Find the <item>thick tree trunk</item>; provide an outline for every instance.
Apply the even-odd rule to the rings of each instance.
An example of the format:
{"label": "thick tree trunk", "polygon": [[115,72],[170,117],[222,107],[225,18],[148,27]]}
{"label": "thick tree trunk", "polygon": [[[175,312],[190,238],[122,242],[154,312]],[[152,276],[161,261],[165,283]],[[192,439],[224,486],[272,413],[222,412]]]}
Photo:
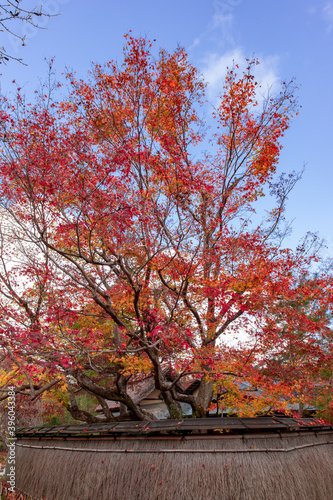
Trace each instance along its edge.
{"label": "thick tree trunk", "polygon": [[161,394],[169,412],[171,418],[177,419],[181,419],[183,415],[181,406],[178,401],[173,398],[170,392],[171,391],[161,391]]}
{"label": "thick tree trunk", "polygon": [[90,424],[95,423],[100,423],[100,419],[99,419],[88,412],[79,408],[76,401],[75,397],[72,393],[70,396],[70,403],[66,405],[66,409],[67,409],[74,419]]}
{"label": "thick tree trunk", "polygon": [[196,400],[198,407],[198,413],[200,413],[196,416],[203,418],[206,417],[206,414],[211,403],[213,394],[213,382],[211,381],[207,381],[205,377],[203,377],[200,384],[198,396],[197,395]]}
{"label": "thick tree trunk", "polygon": [[115,418],[110,409],[105,399],[100,396],[96,395],[95,397],[96,397],[102,408],[104,415],[108,422],[109,421],[114,421],[115,419]]}
{"label": "thick tree trunk", "polygon": [[133,399],[127,394],[123,391],[113,390],[101,386],[95,382],[83,372],[78,369],[73,374],[76,378],[77,382],[79,386],[93,394],[98,395],[107,400],[117,401],[124,404],[132,413],[134,417],[138,420],[155,420],[157,419],[153,414],[142,409],[139,405],[134,403]]}
{"label": "thick tree trunk", "polygon": [[188,404],[191,406],[192,410],[192,415],[194,416],[199,415],[200,411],[197,404],[196,399],[193,395],[182,394],[174,387],[172,391],[173,398],[177,401],[183,402]]}

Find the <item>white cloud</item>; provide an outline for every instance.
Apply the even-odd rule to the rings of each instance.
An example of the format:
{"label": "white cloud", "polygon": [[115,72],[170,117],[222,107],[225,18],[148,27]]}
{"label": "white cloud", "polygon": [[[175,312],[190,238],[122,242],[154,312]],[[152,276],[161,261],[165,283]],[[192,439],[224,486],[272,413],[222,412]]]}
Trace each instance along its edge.
{"label": "white cloud", "polygon": [[213,3],[214,8],[213,23],[214,27],[220,27],[224,28],[229,26],[233,23],[234,19],[234,15],[237,9],[236,8],[245,0],[214,0]]}
{"label": "white cloud", "polygon": [[323,8],[323,15],[326,22],[328,26],[328,32],[331,32],[333,28],[333,3],[332,1],[328,1]]}
{"label": "white cloud", "polygon": [[266,93],[271,89],[276,91],[279,82],[278,73],[279,56],[269,56],[262,59],[259,57],[260,64],[255,68],[255,76],[257,80],[261,85],[263,92]]}
{"label": "white cloud", "polygon": [[190,51],[202,43],[207,43],[208,39],[212,43],[217,43],[220,45],[229,46],[233,46],[235,42],[233,36],[233,25],[236,18],[235,14],[237,11],[236,7],[245,0],[213,0],[213,5],[214,11],[212,17],[203,31],[193,42],[190,47]]}
{"label": "white cloud", "polygon": [[190,50],[194,49],[197,45],[199,45],[201,41],[200,37],[196,37],[198,38],[195,38],[193,42],[190,46]]}
{"label": "white cloud", "polygon": [[306,13],[311,16],[316,15],[317,11],[317,7],[313,5],[310,6],[306,8]]}
{"label": "white cloud", "polygon": [[[202,68],[202,70],[205,81],[209,83],[207,90],[207,95],[210,101],[216,102],[222,90],[224,81],[228,67],[231,68],[235,62],[239,67],[238,72],[240,76],[247,66],[246,56],[240,48],[236,48],[221,55],[216,53],[211,53],[206,56],[206,61]],[[254,67],[254,75],[256,79],[261,86],[261,89],[256,98],[261,101],[269,90],[277,91],[278,78],[277,71],[279,60],[278,56],[267,56],[259,59],[260,64]]]}
{"label": "white cloud", "polygon": [[215,53],[210,53],[206,58],[206,62],[203,68],[203,73],[205,81],[209,83],[208,91],[211,96],[216,95],[222,87],[224,78],[227,71],[227,67],[232,67],[233,63],[242,63],[244,57],[240,49],[234,49],[233,51],[229,51],[222,55]]}
{"label": "white cloud", "polygon": [[234,6],[230,5],[230,1],[228,0],[220,1],[222,0],[214,0],[213,4],[214,8],[214,14],[212,20],[213,24],[213,28],[220,27],[224,28],[229,27],[232,23],[234,19]]}
{"label": "white cloud", "polygon": [[213,29],[218,27],[222,28],[226,29],[224,28],[230,27],[234,19],[234,17],[232,13],[226,14],[222,14],[219,12],[215,12],[213,16],[212,22],[213,24]]}

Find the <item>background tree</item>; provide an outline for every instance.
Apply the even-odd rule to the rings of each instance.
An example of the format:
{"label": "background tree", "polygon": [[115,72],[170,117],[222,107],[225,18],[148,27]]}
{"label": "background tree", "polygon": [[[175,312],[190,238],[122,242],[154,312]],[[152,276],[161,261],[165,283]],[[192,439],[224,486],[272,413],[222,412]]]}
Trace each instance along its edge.
{"label": "background tree", "polygon": [[[67,379],[71,412],[85,421],[91,417],[81,412],[74,399],[76,390],[83,389],[97,398],[108,420],[114,418],[105,401],[119,401],[136,419],[153,418],[131,398],[127,389],[130,378],[141,373],[151,373],[171,416],[181,417],[181,403],[190,403],[194,416],[204,416],[212,401],[214,383],[224,386],[235,404],[241,397],[239,379],[255,390],[261,386],[262,404],[254,404],[253,413],[269,403],[275,407],[293,394],[305,377],[319,376],[322,365],[332,363],[331,353],[324,352],[321,340],[330,320],[309,315],[305,309],[293,304],[315,300],[320,310],[332,308],[332,280],[328,271],[311,275],[311,267],[319,258],[315,248],[300,246],[296,252],[281,247],[283,215],[286,200],[299,175],[275,176],[283,136],[293,113],[297,112],[293,84],[282,83],[280,94],[258,101],[259,87],[252,74],[256,61],[249,61],[245,74],[237,76],[237,66],[228,70],[218,107],[213,114],[214,123],[208,130],[198,114],[204,102],[205,84],[180,47],[171,55],[162,49],[155,60],[148,40],[127,38],[122,65],[110,61],[104,68],[96,64],[89,81],[78,81],[69,74],[70,97],[59,102],[43,96],[34,106],[27,105],[19,93],[15,104],[2,100],[1,204],[4,215],[16,229],[15,237],[34,264],[19,264],[16,271],[31,280],[32,290],[39,290],[32,301],[35,309],[43,282],[37,323],[13,327],[23,304],[9,298],[3,309],[15,311],[1,333],[24,354],[33,341],[35,365]],[[255,224],[257,200],[269,192],[277,203],[260,224]],[[198,394],[187,394],[185,380],[199,380]],[[251,341],[237,345],[230,342],[230,337],[246,334]],[[288,362],[276,364],[272,360],[285,356]]]}

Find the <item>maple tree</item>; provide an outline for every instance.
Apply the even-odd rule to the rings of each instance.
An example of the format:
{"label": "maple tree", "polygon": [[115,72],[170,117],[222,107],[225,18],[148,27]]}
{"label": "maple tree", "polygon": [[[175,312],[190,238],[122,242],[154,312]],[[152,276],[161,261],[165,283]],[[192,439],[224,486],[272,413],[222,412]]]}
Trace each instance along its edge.
{"label": "maple tree", "polygon": [[[332,306],[332,280],[329,268],[320,270],[318,247],[308,235],[295,251],[282,247],[284,203],[300,175],[275,175],[283,136],[297,110],[293,83],[283,83],[279,95],[258,99],[259,85],[252,74],[257,61],[249,61],[245,72],[239,76],[237,66],[228,70],[218,105],[207,127],[199,115],[205,103],[205,84],[181,47],[171,54],[162,49],[154,59],[150,41],[127,35],[122,65],[111,61],[103,67],[97,64],[86,82],[69,73],[70,96],[57,101],[51,94],[41,95],[34,106],[27,103],[18,90],[16,103],[1,99],[1,170],[2,250],[0,283],[2,318],[0,337],[4,355],[15,360],[19,377],[24,375],[42,392],[60,383],[68,385],[67,409],[78,419],[93,422],[97,417],[79,408],[75,394],[82,389],[95,396],[108,420],[115,419],[106,401],[116,401],[136,419],[155,418],[132,399],[127,388],[132,378],[150,372],[172,418],[182,416],[182,402],[191,405],[193,416],[204,416],[212,404],[214,391],[220,391],[226,405],[246,414],[286,407],[292,402],[310,400],[319,386],[326,392],[323,374],[332,368],[331,332],[329,311]],[[255,224],[257,200],[269,193],[277,202],[260,224]],[[199,380],[197,393],[185,390],[192,379]]]}

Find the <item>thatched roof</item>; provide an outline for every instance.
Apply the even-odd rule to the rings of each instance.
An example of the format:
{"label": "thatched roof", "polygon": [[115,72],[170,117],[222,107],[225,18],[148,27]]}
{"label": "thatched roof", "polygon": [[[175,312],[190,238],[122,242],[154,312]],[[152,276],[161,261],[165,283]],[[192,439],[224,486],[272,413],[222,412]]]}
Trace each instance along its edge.
{"label": "thatched roof", "polygon": [[[132,381],[128,384],[127,393],[132,399],[135,404],[139,404],[143,400],[147,398],[155,389],[155,383],[154,378],[152,375],[144,378]],[[120,404],[116,401],[106,401],[107,404],[111,411],[115,411],[119,410]],[[102,406],[100,405],[96,407],[96,412],[102,412]]]}
{"label": "thatched roof", "polygon": [[[138,404],[146,402],[154,402],[159,403],[164,406],[165,404],[158,391],[156,391],[154,378],[153,374],[148,374],[145,376],[140,376],[134,377],[129,381],[127,389],[127,394],[131,397],[135,404]],[[184,379],[176,385],[186,394],[193,394],[200,384],[200,380],[194,379]],[[118,401],[106,401],[107,404],[110,410],[114,412],[119,411],[120,405]],[[100,405],[96,407],[96,411],[99,413],[103,411],[102,406]],[[166,375],[169,375],[170,370],[169,366],[163,370]]]}
{"label": "thatched roof", "polygon": [[30,495],[35,499],[56,500],[60,499],[117,500],[127,499],[150,500],[261,500],[329,500],[333,490],[333,426],[325,426],[311,419],[260,419],[211,418],[205,419],[174,420],[159,422],[123,422],[84,426],[72,426],[44,429],[25,429],[19,431],[16,452],[16,489]]}

